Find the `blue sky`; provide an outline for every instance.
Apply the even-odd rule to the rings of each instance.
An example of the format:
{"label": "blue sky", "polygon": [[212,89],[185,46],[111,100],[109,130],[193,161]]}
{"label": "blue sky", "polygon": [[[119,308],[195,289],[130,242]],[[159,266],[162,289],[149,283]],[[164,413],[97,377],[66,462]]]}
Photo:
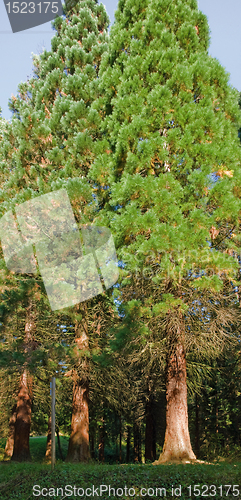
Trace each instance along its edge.
{"label": "blue sky", "polygon": [[[8,100],[12,94],[16,94],[18,84],[32,74],[32,69],[31,52],[36,53],[40,53],[44,46],[48,51],[51,47],[51,39],[54,33],[51,27],[51,21],[45,24],[19,33],[12,33],[3,0],[0,0],[0,105],[3,117],[10,119],[11,114],[8,108]],[[218,59],[230,74],[230,83],[241,92],[241,31],[240,27],[241,11],[241,0],[198,0],[199,8],[207,15],[211,32],[211,39],[210,54]],[[110,17],[112,23],[114,20],[114,12],[117,7],[118,0],[104,0],[103,2]]]}

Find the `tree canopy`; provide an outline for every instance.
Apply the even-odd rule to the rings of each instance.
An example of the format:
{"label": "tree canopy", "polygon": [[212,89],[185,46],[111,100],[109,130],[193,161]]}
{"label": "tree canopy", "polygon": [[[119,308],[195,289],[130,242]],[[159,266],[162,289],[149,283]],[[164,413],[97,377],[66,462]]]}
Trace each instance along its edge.
{"label": "tree canopy", "polygon": [[[108,18],[103,5],[93,0],[66,3],[64,17],[56,19],[51,51],[33,57],[34,77],[19,86],[17,96],[11,99],[12,121],[8,124],[0,122],[0,153],[1,215],[27,200],[63,188],[67,190],[78,227],[87,224],[109,227],[114,237],[119,261],[120,277],[115,288],[80,306],[52,315],[39,276],[36,281],[27,275],[19,279],[1,262],[4,329],[11,349],[15,346],[10,321],[15,312],[34,305],[35,329],[40,332],[38,349],[26,354],[21,368],[26,368],[26,359],[40,361],[39,377],[49,376],[49,367],[56,366],[57,360],[50,347],[50,339],[45,334],[44,311],[55,330],[56,345],[61,349],[61,361],[73,378],[72,426],[68,459],[88,459],[88,406],[89,380],[93,382],[94,419],[93,428],[100,430],[100,457],[104,441],[104,427],[114,411],[118,417],[121,450],[123,414],[128,425],[132,422],[135,456],[140,456],[141,422],[144,417],[147,448],[146,457],[153,459],[154,455],[154,414],[163,396],[164,378],[166,386],[166,433],[162,453],[158,462],[195,460],[188,431],[187,378],[193,393],[199,393],[205,376],[212,370],[212,358],[219,357],[228,341],[231,351],[237,341],[240,317],[239,308],[240,225],[241,205],[240,142],[238,134],[241,124],[238,92],[229,85],[228,75],[219,62],[208,54],[210,35],[206,17],[199,11],[196,0],[119,0],[115,23],[107,36]],[[58,335],[55,324],[66,321],[66,338]],[[22,350],[26,352],[26,323],[22,317]],[[79,433],[79,422],[84,422],[84,433]],[[85,438],[85,452],[80,448]]]}

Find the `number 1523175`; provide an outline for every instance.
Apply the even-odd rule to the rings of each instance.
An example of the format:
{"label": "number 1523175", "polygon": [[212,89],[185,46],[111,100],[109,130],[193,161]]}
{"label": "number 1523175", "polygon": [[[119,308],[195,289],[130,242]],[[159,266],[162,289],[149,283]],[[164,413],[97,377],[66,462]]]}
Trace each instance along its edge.
{"label": "number 1523175", "polygon": [[217,485],[202,485],[196,484],[198,485],[191,485],[187,487],[188,492],[190,497],[194,496],[195,497],[233,497],[238,497],[239,495],[240,490],[239,489],[239,485],[230,485],[228,484],[216,486]]}
{"label": "number 1523175", "polygon": [[50,2],[46,1],[37,3],[33,2],[21,2],[16,1],[12,2],[8,2],[6,5],[9,14],[12,13],[17,14],[19,13],[24,14],[31,13],[35,13],[35,12],[40,14],[45,13],[45,14],[50,11],[55,14],[59,13],[58,12],[58,2]]}

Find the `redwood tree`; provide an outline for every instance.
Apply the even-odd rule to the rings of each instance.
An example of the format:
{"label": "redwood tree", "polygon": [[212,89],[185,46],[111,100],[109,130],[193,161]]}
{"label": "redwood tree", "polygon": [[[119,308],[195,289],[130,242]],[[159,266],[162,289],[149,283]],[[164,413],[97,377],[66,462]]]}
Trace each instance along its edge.
{"label": "redwood tree", "polygon": [[76,310],[77,315],[80,309],[82,313],[82,320],[76,319],[75,324],[76,363],[71,372],[73,380],[73,402],[72,411],[71,432],[68,449],[67,461],[78,462],[88,461],[90,457],[89,446],[89,365],[88,361],[89,345],[88,318],[88,311],[86,303],[81,307],[77,305]]}
{"label": "redwood tree", "polygon": [[26,362],[23,367],[23,371],[20,377],[19,389],[17,398],[14,440],[14,444],[12,460],[17,461],[23,461],[31,459],[29,445],[29,441],[31,422],[32,392],[33,377],[28,370],[27,365],[30,360],[32,351],[36,349],[36,343],[34,337],[36,326],[34,314],[34,306],[31,298],[30,298],[26,308],[26,321],[25,326],[24,349],[26,357]]}
{"label": "redwood tree", "polygon": [[[98,5],[97,0],[81,0],[77,2],[68,2],[64,9],[66,18],[57,18],[54,22],[56,33],[51,42],[52,46],[51,50],[33,58],[34,66],[34,78],[19,85],[17,97],[12,98],[10,107],[13,112],[12,122],[5,134],[0,156],[1,170],[6,181],[2,195],[2,213],[31,198],[63,187],[67,189],[78,224],[92,223],[96,210],[93,193],[94,189],[86,178],[91,163],[94,157],[94,142],[100,133],[99,126],[101,118],[94,106],[95,98],[100,96],[98,77],[99,67],[102,53],[106,50],[108,18],[103,5]],[[72,426],[68,459],[79,460],[86,459],[89,451],[83,451],[80,437],[74,442],[77,424],[79,436],[83,430],[84,440],[88,431],[88,371],[86,366],[87,373],[80,376],[78,370],[73,370],[74,384],[74,392]],[[81,327],[77,319],[76,328],[76,344],[82,343],[77,333]],[[84,432],[81,422],[83,418],[87,424]],[[77,452],[77,443],[80,447]]]}
{"label": "redwood tree", "polygon": [[[173,460],[195,460],[190,441],[188,427],[186,374],[186,348],[196,337],[196,346],[205,350],[205,339],[210,348],[221,343],[228,331],[228,324],[232,322],[231,314],[224,315],[219,332],[217,326],[222,306],[211,314],[199,310],[201,328],[195,338],[188,324],[189,317],[202,301],[201,295],[207,292],[211,294],[207,307],[218,302],[224,283],[230,284],[228,293],[235,301],[234,286],[238,262],[236,257],[239,250],[238,235],[240,226],[241,190],[240,162],[238,93],[229,86],[227,74],[218,61],[208,55],[209,31],[206,18],[198,9],[196,0],[120,0],[114,25],[111,30],[108,54],[103,56],[100,72],[100,81],[106,96],[98,101],[104,118],[103,137],[98,144],[99,155],[91,166],[89,177],[96,182],[100,210],[98,220],[101,225],[109,225],[116,237],[116,243],[124,268],[120,299],[132,300],[141,295],[142,317],[145,324],[151,323],[157,327],[166,353],[166,388],[167,400],[166,433],[163,451],[157,463]],[[145,287],[138,291],[138,273],[150,278],[152,292],[147,296]],[[193,302],[192,295],[198,289],[200,298]]]}

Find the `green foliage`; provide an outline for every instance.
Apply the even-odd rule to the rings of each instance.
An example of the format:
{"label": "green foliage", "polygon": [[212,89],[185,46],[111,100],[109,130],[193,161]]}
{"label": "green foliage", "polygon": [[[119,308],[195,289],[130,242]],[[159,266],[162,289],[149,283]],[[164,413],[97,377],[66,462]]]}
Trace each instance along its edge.
{"label": "green foliage", "polygon": [[[158,273],[166,281],[171,280],[176,288],[185,280],[193,281],[193,287],[220,289],[221,281],[209,274],[213,271],[216,275],[224,273],[231,277],[237,268],[237,261],[223,250],[230,249],[230,242],[221,238],[224,228],[234,231],[239,226],[240,200],[236,194],[240,181],[240,147],[237,132],[241,117],[238,107],[238,95],[228,84],[228,77],[221,65],[207,54],[208,30],[206,18],[198,11],[196,2],[145,2],[140,4],[130,0],[119,4],[116,22],[112,28],[108,53],[103,56],[100,70],[101,84],[105,90],[105,98],[98,101],[104,116],[104,126],[103,153],[92,164],[89,176],[98,183],[100,200],[102,195],[101,186],[106,185],[108,196],[104,209],[99,213],[99,221],[109,225],[115,235],[120,258],[127,264],[126,272],[133,271],[133,256],[137,255],[139,268],[145,266],[148,254],[160,258],[161,264]],[[239,252],[239,245],[232,234],[232,249]],[[107,134],[109,138],[109,152],[104,152]],[[217,234],[211,237],[212,227],[216,228]],[[202,273],[206,275],[200,280],[195,279]],[[210,247],[216,248],[212,253]]]}
{"label": "green foliage", "polygon": [[[170,351],[168,336],[168,318],[182,314],[185,322],[185,335],[182,341],[187,349],[196,354],[200,363],[202,357],[216,356],[239,321],[239,311],[234,286],[238,285],[238,276],[240,245],[239,239],[241,206],[240,193],[240,170],[241,152],[238,131],[241,121],[237,92],[229,86],[227,74],[218,61],[208,55],[209,35],[207,20],[199,10],[196,1],[144,1],[124,0],[119,2],[115,23],[111,30],[108,51],[103,55],[100,67],[100,84],[104,94],[96,101],[95,106],[103,116],[102,137],[96,143],[98,154],[90,168],[89,178],[96,183],[96,192],[100,208],[97,220],[99,224],[109,225],[114,235],[119,258],[122,265],[116,297],[122,304],[122,318],[110,343],[113,349],[127,353],[142,364],[144,373],[148,373],[156,355],[159,360],[159,369],[163,370],[166,353]],[[139,310],[129,311],[135,301],[139,301]],[[135,334],[139,340],[139,358],[135,342]]]}
{"label": "green foliage", "polygon": [[[108,17],[103,6],[92,0],[82,0],[75,5],[66,5],[68,12],[65,18],[58,18],[54,21],[55,35],[52,39],[52,50],[33,57],[34,75],[32,79],[19,85],[17,97],[12,98],[10,105],[13,115],[11,123],[0,129],[2,141],[0,146],[1,194],[1,214],[13,209],[16,205],[42,194],[62,188],[66,189],[70,198],[77,222],[82,224],[92,222],[96,209],[96,204],[92,195],[93,189],[86,177],[93,154],[93,144],[98,134],[99,115],[92,105],[99,92],[97,79],[101,55],[106,50]],[[65,371],[79,365],[76,356],[73,326],[81,319],[70,309],[55,314],[51,312],[41,277],[17,276],[7,270],[1,253],[1,284],[2,288],[1,321],[1,364],[8,371],[14,370],[17,378],[27,357],[28,368],[34,376],[33,430],[44,431],[49,410],[49,380],[53,373],[58,372],[60,383],[57,393],[57,415],[58,423],[63,429],[68,431],[71,417],[71,384],[66,379],[62,380]],[[24,337],[25,304],[31,294],[36,310],[36,326],[35,339],[38,348],[31,353],[31,359],[25,354]],[[2,416],[7,423],[11,409],[12,399],[2,409]],[[58,326],[61,324],[67,324],[65,335]],[[90,331],[94,332],[95,322],[90,320]],[[91,308],[96,315],[96,304],[93,300]],[[96,341],[93,348],[99,349]],[[72,329],[67,326],[72,322]]]}
{"label": "green foliage", "polygon": [[[121,268],[119,286],[87,303],[87,323],[90,336],[89,350],[84,352],[90,363],[91,403],[90,408],[91,426],[97,450],[102,417],[106,419],[106,432],[110,433],[106,456],[116,456],[113,445],[118,435],[118,418],[123,417],[123,429],[137,421],[144,432],[145,405],[152,395],[163,420],[163,391],[166,357],[170,344],[168,337],[168,317],[182,314],[185,322],[185,346],[187,353],[192,440],[195,436],[193,395],[198,392],[202,413],[201,446],[204,457],[212,456],[228,443],[225,426],[230,430],[238,416],[234,406],[240,399],[237,371],[232,379],[235,388],[227,394],[227,374],[232,361],[228,358],[225,375],[218,366],[220,403],[220,433],[216,440],[212,417],[215,385],[210,375],[210,359],[219,355],[227,339],[235,340],[239,315],[237,294],[240,245],[240,200],[241,188],[239,131],[241,123],[237,92],[228,85],[228,76],[219,63],[208,55],[209,31],[206,17],[198,10],[196,0],[120,0],[109,40],[107,34],[108,18],[103,6],[95,0],[70,0],[64,5],[65,17],[54,20],[55,33],[50,51],[33,57],[34,77],[19,86],[17,96],[11,99],[10,108],[13,113],[11,125],[0,119],[0,188],[1,214],[36,196],[63,188],[67,189],[78,225],[90,223],[109,226],[114,236]],[[35,301],[38,346],[28,361],[28,368],[34,376],[33,431],[45,431],[50,404],[48,383],[52,373],[58,371],[57,418],[61,431],[69,431],[71,408],[71,382],[63,373],[81,368],[82,355],[76,356],[74,327],[83,321],[82,311],[68,309],[56,314],[51,313],[41,278],[17,277],[7,270],[1,254],[1,375],[5,391],[1,404],[1,415],[6,422],[17,389],[8,377],[17,378],[26,359],[23,346],[26,294]],[[117,482],[125,477],[133,485],[150,479],[157,482],[160,469],[124,468],[113,473]],[[169,479],[163,474],[165,484],[179,484],[180,480],[188,481],[187,473],[178,467]],[[59,478],[76,481],[77,468],[59,467]],[[214,478],[197,466],[192,481],[214,482]],[[105,469],[89,468],[84,481],[98,479]],[[240,422],[233,432],[231,446],[240,433]],[[41,472],[31,468],[35,482],[40,481]],[[228,471],[227,480],[235,479],[235,471]],[[24,500],[30,492],[22,483],[22,487]],[[218,468],[214,468],[217,480],[223,481]],[[48,468],[43,468],[46,474],[44,481],[49,481]],[[1,426],[2,435],[6,435],[6,425]],[[58,326],[62,324],[67,325],[65,333]],[[119,314],[114,310],[114,295]],[[157,436],[163,439],[163,428]]]}
{"label": "green foliage", "polygon": [[[166,488],[167,492],[166,498],[173,498],[171,492],[173,487],[182,486],[182,495],[180,498],[187,500],[189,497],[187,487],[191,485],[199,484],[201,486],[206,484],[219,486],[222,484],[239,484],[240,473],[241,471],[240,464],[225,464],[221,463],[216,465],[212,464],[208,465],[201,464],[191,465],[171,465],[153,467],[151,464],[144,467],[136,465],[109,466],[97,465],[88,465],[58,464],[52,474],[50,470],[50,466],[37,464],[14,464],[16,463],[2,466],[0,478],[1,482],[1,496],[2,500],[9,500],[9,492],[20,500],[26,500],[32,496],[32,489],[34,484],[38,484],[43,488],[51,488],[63,487],[68,484],[84,489],[94,487],[99,488],[101,484],[111,485],[112,488],[133,488],[136,490],[136,495],[140,493],[140,488]],[[233,498],[231,491],[227,498]],[[67,496],[72,500],[77,496]],[[153,496],[147,494],[146,498],[153,498]],[[109,495],[110,500],[117,497]],[[84,495],[82,498],[86,499],[89,497]]]}

